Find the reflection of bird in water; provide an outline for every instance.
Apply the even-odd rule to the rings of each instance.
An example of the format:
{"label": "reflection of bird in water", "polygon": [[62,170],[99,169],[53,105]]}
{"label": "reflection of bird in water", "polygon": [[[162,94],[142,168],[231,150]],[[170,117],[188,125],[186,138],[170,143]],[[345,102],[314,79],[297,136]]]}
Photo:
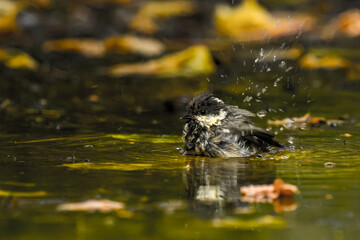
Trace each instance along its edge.
{"label": "reflection of bird in water", "polygon": [[240,207],[246,207],[248,204],[241,201],[240,187],[245,185],[254,184],[267,184],[272,183],[276,175],[276,168],[271,162],[259,161],[252,161],[248,162],[244,159],[230,159],[222,161],[216,161],[209,159],[205,160],[201,158],[197,158],[189,161],[184,176],[187,187],[187,194],[190,210],[196,214],[200,218],[206,219],[224,216],[223,211],[225,206]]}
{"label": "reflection of bird in water", "polygon": [[272,135],[261,128],[254,126],[250,119],[254,114],[246,110],[238,108],[237,106],[227,105],[221,100],[215,97],[208,92],[203,92],[193,98],[188,105],[188,114],[182,117],[182,119],[187,119],[183,133],[183,138],[185,142],[185,146],[181,149],[180,154],[185,155],[200,155],[212,157],[245,157],[260,152],[268,151],[272,147],[281,147],[281,144],[274,140]]}

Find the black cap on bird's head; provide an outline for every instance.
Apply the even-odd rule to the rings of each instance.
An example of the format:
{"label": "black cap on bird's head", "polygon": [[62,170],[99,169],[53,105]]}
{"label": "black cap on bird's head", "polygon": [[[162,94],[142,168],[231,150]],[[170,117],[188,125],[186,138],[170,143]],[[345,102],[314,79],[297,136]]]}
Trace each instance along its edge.
{"label": "black cap on bird's head", "polygon": [[219,114],[220,110],[226,107],[225,103],[221,100],[215,97],[208,91],[199,94],[194,97],[189,103],[187,107],[188,113],[184,116],[181,117],[181,119],[194,119],[195,116],[208,115],[215,115]]}

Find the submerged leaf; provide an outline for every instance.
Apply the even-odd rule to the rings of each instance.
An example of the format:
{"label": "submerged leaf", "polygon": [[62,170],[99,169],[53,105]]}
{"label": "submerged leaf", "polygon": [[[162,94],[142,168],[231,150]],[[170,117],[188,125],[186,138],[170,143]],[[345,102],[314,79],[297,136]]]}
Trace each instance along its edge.
{"label": "submerged leaf", "polygon": [[209,50],[206,46],[199,45],[188,48],[182,51],[170,54],[158,59],[152,60],[144,63],[130,64],[121,64],[113,66],[108,69],[108,74],[111,76],[117,77],[129,75],[153,75],[159,77],[167,78],[174,77],[189,77],[199,75],[205,75],[209,74],[214,71],[215,67],[211,54]]}

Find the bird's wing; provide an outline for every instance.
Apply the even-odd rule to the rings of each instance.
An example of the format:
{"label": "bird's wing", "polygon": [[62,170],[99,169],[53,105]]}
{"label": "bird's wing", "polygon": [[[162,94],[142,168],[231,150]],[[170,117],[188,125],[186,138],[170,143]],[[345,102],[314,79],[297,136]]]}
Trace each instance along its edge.
{"label": "bird's wing", "polygon": [[265,151],[271,146],[282,147],[280,143],[274,140],[274,136],[263,129],[255,126],[251,123],[247,123],[241,119],[233,121],[230,121],[223,126],[223,133],[224,139],[231,139],[235,140],[240,144],[245,144],[246,147],[250,147],[256,151],[258,150]]}

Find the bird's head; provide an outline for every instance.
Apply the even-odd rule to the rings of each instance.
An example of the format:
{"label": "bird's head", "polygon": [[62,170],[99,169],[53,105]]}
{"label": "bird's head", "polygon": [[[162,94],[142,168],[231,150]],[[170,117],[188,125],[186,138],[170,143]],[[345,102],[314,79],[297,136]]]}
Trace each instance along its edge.
{"label": "bird's head", "polygon": [[226,118],[227,112],[225,103],[221,100],[213,96],[210,92],[206,91],[206,92],[201,93],[194,97],[189,103],[187,108],[188,112],[182,119],[186,119],[189,121],[194,121],[198,122],[202,126],[210,127],[214,125],[221,125],[222,120]]}

